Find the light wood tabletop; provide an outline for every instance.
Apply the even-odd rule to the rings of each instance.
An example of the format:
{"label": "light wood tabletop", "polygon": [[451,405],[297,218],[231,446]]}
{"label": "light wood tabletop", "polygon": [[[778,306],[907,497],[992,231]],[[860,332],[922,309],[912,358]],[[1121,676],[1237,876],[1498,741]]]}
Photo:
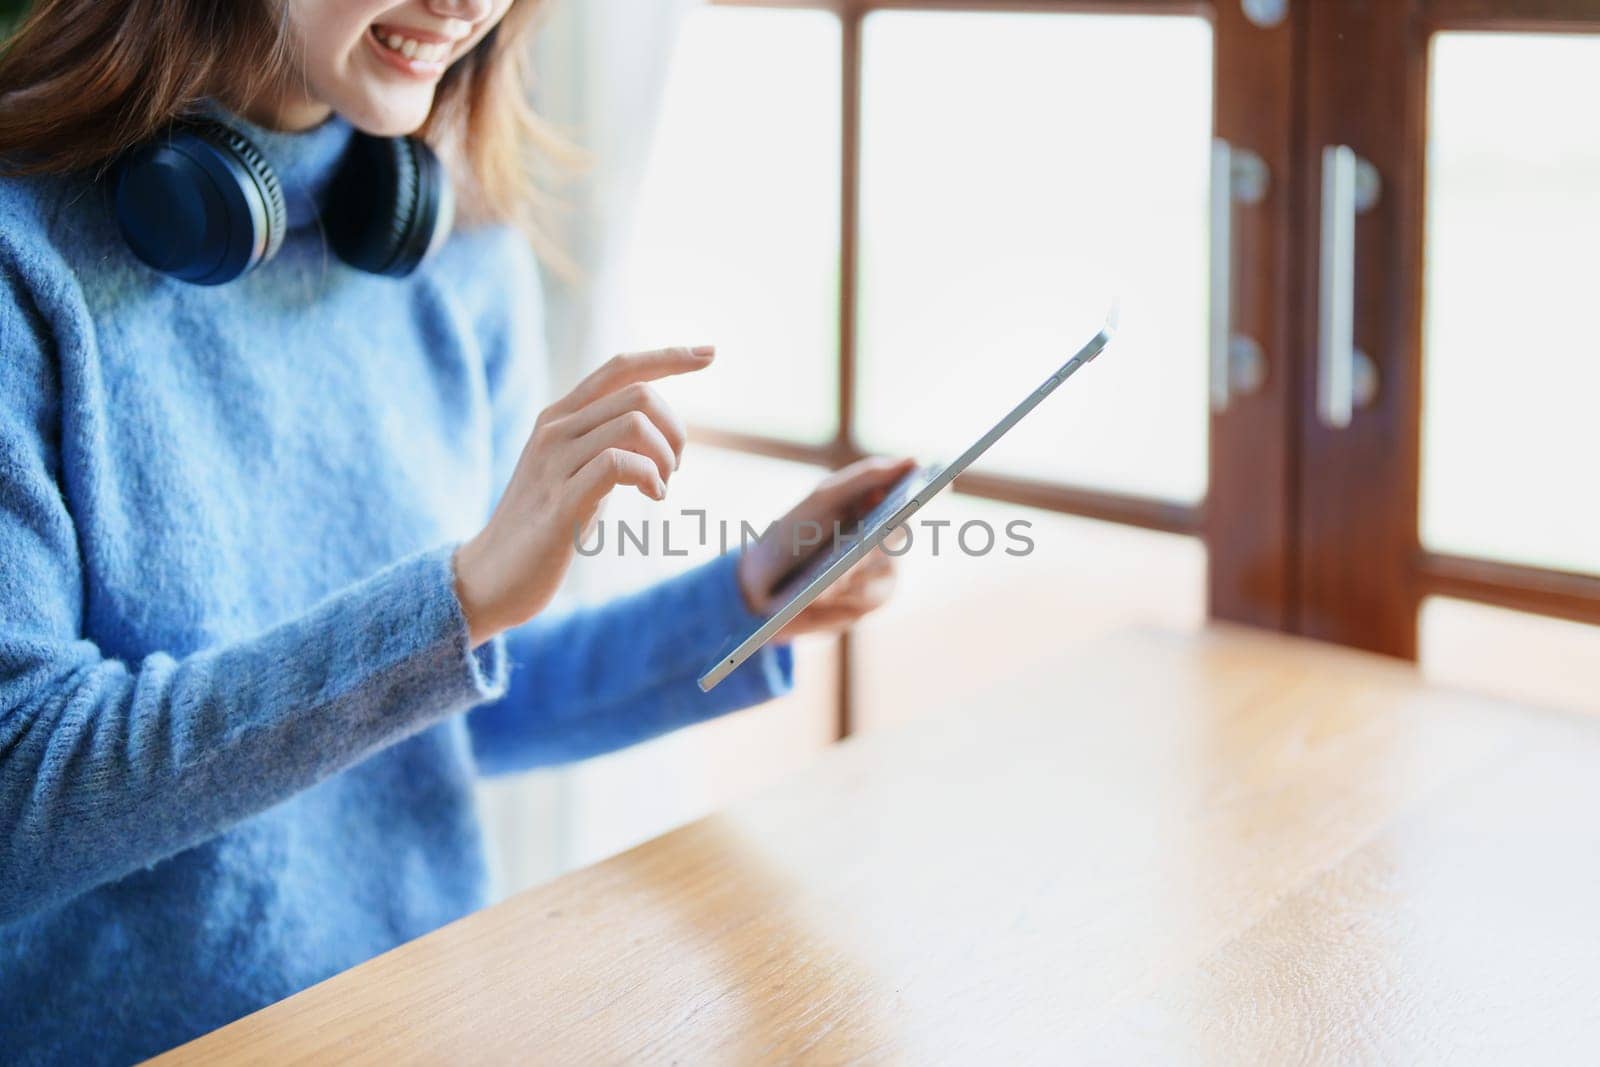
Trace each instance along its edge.
{"label": "light wood tabletop", "polygon": [[809,770],[750,801],[443,928],[178,1050],[172,1062],[1005,1062],[1380,1062],[1591,1060],[1600,1043],[1600,723],[1431,688],[1405,665],[1293,639],[1220,628],[1197,635],[1130,634],[1071,649],[969,705],[839,745]]}

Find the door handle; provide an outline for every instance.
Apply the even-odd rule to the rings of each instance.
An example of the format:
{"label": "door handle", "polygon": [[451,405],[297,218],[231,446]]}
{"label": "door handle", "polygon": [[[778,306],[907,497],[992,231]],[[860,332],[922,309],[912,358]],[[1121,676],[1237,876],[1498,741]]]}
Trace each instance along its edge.
{"label": "door handle", "polygon": [[1270,171],[1261,156],[1219,138],[1212,141],[1209,204],[1210,223],[1209,352],[1209,391],[1213,412],[1225,412],[1233,395],[1254,392],[1266,378],[1265,354],[1257,340],[1233,330],[1233,204],[1255,205],[1265,198],[1270,181]]}
{"label": "door handle", "polygon": [[1349,427],[1356,409],[1370,406],[1377,394],[1378,380],[1375,362],[1356,347],[1354,337],[1356,248],[1355,243],[1355,217],[1375,206],[1381,195],[1381,180],[1375,167],[1346,145],[1324,146],[1322,157],[1322,174],[1317,412],[1320,420],[1332,429]]}

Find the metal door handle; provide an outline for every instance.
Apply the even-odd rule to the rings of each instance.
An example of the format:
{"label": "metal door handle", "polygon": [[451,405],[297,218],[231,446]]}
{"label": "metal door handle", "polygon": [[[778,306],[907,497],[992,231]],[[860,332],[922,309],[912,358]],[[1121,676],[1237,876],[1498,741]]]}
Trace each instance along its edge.
{"label": "metal door handle", "polygon": [[1376,397],[1378,383],[1375,363],[1356,347],[1354,338],[1355,256],[1355,223],[1357,215],[1373,208],[1381,194],[1381,180],[1375,168],[1348,146],[1338,145],[1323,148],[1321,215],[1319,329],[1317,408],[1319,420],[1331,428],[1349,427],[1356,408],[1369,406]]}
{"label": "metal door handle", "polygon": [[1209,390],[1213,412],[1225,412],[1233,394],[1254,392],[1265,378],[1265,357],[1260,345],[1251,337],[1233,332],[1233,204],[1259,204],[1265,197],[1270,179],[1269,169],[1259,154],[1235,147],[1219,137],[1212,144],[1210,194]]}

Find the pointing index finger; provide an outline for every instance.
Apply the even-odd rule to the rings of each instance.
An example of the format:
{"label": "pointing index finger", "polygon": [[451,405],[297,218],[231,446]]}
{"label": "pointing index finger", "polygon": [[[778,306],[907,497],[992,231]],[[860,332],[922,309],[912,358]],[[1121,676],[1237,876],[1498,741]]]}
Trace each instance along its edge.
{"label": "pointing index finger", "polygon": [[626,386],[699,370],[709,365],[715,353],[714,346],[674,347],[616,356],[591,373],[552,407],[557,414],[571,414]]}

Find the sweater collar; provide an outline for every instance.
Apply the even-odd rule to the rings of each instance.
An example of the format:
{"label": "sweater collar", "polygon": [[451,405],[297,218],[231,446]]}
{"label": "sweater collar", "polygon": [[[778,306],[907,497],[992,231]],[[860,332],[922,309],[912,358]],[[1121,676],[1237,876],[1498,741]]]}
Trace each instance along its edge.
{"label": "sweater collar", "polygon": [[257,125],[209,101],[205,109],[209,116],[231,127],[250,140],[277,173],[284,194],[288,227],[294,229],[313,221],[317,216],[319,203],[354,135],[354,129],[346,120],[336,114],[309,130],[292,132],[272,130]]}

